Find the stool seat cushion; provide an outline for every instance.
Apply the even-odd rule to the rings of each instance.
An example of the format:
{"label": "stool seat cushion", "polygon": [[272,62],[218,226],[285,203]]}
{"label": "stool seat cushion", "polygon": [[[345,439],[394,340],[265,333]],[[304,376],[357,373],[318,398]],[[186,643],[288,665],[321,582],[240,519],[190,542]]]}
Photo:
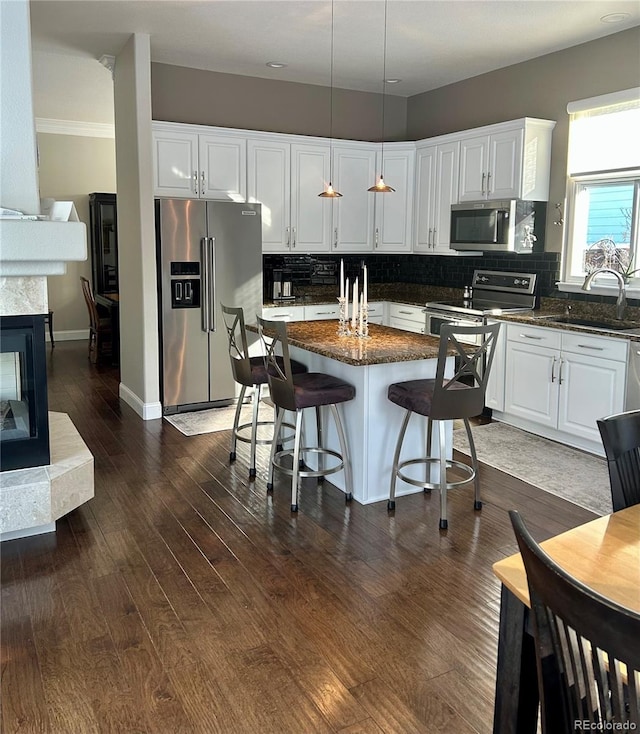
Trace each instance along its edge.
{"label": "stool seat cushion", "polygon": [[296,409],[341,403],[351,400],[355,397],[355,387],[331,375],[323,373],[302,373],[293,376]]}
{"label": "stool seat cushion", "polygon": [[[388,399],[401,407],[424,416],[429,416],[431,413],[432,403],[436,380],[434,379],[420,379],[391,384],[388,389]],[[459,382],[455,382],[447,384],[447,390],[470,390],[469,385]],[[452,416],[452,418],[459,417],[464,416]]]}
{"label": "stool seat cushion", "polygon": [[[251,375],[252,385],[265,384],[269,381],[268,380],[267,370],[264,364],[264,360],[262,356],[250,358]],[[307,371],[307,367],[303,364],[295,360],[291,360],[291,365],[292,373],[295,374],[303,373]],[[280,369],[284,370],[283,362],[281,357],[276,357],[276,360]]]}

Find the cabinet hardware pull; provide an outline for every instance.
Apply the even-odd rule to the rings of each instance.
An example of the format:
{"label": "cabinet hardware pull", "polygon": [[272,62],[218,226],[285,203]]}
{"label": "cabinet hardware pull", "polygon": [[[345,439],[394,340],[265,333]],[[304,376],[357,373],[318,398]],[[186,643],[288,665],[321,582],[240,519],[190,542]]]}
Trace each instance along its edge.
{"label": "cabinet hardware pull", "polygon": [[543,337],[530,335],[528,334],[522,334],[521,332],[520,337],[522,338],[534,340],[542,340],[545,338]]}
{"label": "cabinet hardware pull", "polygon": [[290,227],[288,226],[284,229],[286,229],[286,246],[289,247],[290,247]]}
{"label": "cabinet hardware pull", "polygon": [[488,172],[487,175],[487,194],[491,193],[491,189],[490,180],[492,175],[491,172]]}
{"label": "cabinet hardware pull", "polygon": [[551,382],[553,383],[555,380],[555,367],[556,359],[555,355],[552,359],[551,368]]}
{"label": "cabinet hardware pull", "polygon": [[432,228],[429,228],[428,233],[428,238],[427,242],[428,248],[431,248],[432,246]]}
{"label": "cabinet hardware pull", "polygon": [[379,228],[376,228],[375,231],[375,248],[379,247],[378,246],[379,238]]}
{"label": "cabinet hardware pull", "polygon": [[482,174],[481,190],[481,194],[484,195],[485,193],[485,182],[486,174],[484,171]]}
{"label": "cabinet hardware pull", "polygon": [[292,245],[291,243],[292,248],[295,248],[296,246],[296,228],[294,227],[291,228],[292,234]]}
{"label": "cabinet hardware pull", "polygon": [[433,239],[432,246],[435,250],[436,246],[436,236],[437,230],[435,227],[433,230]]}
{"label": "cabinet hardware pull", "polygon": [[604,351],[604,348],[585,344],[579,344],[577,345],[580,349],[581,348],[598,351]]}
{"label": "cabinet hardware pull", "polygon": [[315,311],[316,315],[332,315],[336,313],[335,311]]}
{"label": "cabinet hardware pull", "polygon": [[198,172],[196,169],[193,173],[193,184],[194,192],[197,196],[198,194]]}
{"label": "cabinet hardware pull", "polygon": [[334,248],[337,248],[338,246],[338,227],[334,228]]}
{"label": "cabinet hardware pull", "polygon": [[559,385],[562,385],[562,368],[564,360],[560,359],[559,362],[559,366],[558,381]]}
{"label": "cabinet hardware pull", "polygon": [[201,173],[201,189],[200,193],[203,197],[205,194],[206,182],[204,169]]}
{"label": "cabinet hardware pull", "polygon": [[399,310],[399,313],[404,314],[413,315],[414,313],[413,311],[409,311]]}

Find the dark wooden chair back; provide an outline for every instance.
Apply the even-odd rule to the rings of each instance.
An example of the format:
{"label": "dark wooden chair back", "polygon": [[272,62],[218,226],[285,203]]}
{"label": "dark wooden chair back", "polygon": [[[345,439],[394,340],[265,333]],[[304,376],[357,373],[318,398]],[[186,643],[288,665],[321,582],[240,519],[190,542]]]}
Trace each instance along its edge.
{"label": "dark wooden chair back", "polygon": [[[446,324],[441,327],[439,351],[430,417],[436,420],[459,419],[472,417],[480,414],[484,407],[486,387],[495,350],[493,349],[501,324],[486,325],[475,327],[465,327]],[[456,350],[457,364],[454,376],[450,378],[445,378],[445,370],[449,352],[452,347]],[[468,389],[460,389],[461,383],[467,384]],[[475,345],[468,342],[477,340]]]}
{"label": "dark wooden chair back", "polygon": [[640,410],[612,415],[597,421],[606,455],[610,480],[613,510],[616,511],[632,505],[640,503]]}
{"label": "dark wooden chair back", "polygon": [[99,316],[96,303],[93,294],[90,282],[87,278],[80,276],[84,298],[88,309],[90,324],[90,328],[95,331],[98,331],[99,320]]}
{"label": "dark wooden chair back", "polygon": [[613,602],[577,580],[554,562],[531,536],[519,514],[511,510],[510,516],[526,570],[532,613],[541,706],[543,734],[574,733],[578,727],[601,731],[617,730],[610,725],[619,724],[620,731],[640,727],[640,615]]}

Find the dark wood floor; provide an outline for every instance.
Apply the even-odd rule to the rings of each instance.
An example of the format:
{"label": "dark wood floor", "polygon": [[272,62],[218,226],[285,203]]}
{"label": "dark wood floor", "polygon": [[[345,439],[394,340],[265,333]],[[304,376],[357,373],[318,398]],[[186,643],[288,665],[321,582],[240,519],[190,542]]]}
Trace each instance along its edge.
{"label": "dark wood floor", "polygon": [[114,369],[90,366],[83,342],[60,342],[49,356],[50,409],[68,413],[95,457],[95,499],[58,521],[56,534],[2,543],[2,732],[66,734],[96,732],[267,734],[446,732],[450,734],[491,731],[500,589],[491,571],[492,563],[516,549],[506,510],[519,509],[539,540],[594,518],[591,513],[489,468],[482,467],[484,510],[474,514],[470,488],[450,493],[449,533],[438,531],[438,497],[420,494],[399,498],[395,515],[388,515],[385,503],[345,506],[342,493],[328,485],[305,484],[298,515],[291,515],[287,488],[277,484],[272,497],[265,493],[264,456],[255,483],[248,482],[247,455],[242,444],[236,465],[228,464],[228,431],[187,438],[163,420],[144,422],[118,399],[118,376]]}

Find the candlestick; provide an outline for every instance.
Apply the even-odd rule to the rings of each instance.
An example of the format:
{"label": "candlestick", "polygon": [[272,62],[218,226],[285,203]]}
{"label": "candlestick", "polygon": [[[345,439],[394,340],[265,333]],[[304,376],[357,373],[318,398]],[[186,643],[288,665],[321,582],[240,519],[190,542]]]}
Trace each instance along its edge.
{"label": "candlestick", "polygon": [[362,335],[363,331],[363,323],[364,301],[364,292],[363,292],[360,297],[359,321],[359,334]]}
{"label": "candlestick", "polygon": [[340,268],[340,298],[343,298],[345,296],[344,287],[344,264],[343,259],[341,259]]}
{"label": "candlestick", "polygon": [[345,288],[345,318],[348,327],[349,317],[349,278],[347,278]]}
{"label": "candlestick", "polygon": [[357,324],[356,313],[357,313],[358,295],[358,277],[356,277],[353,289],[352,317],[352,330],[355,332]]}
{"label": "candlestick", "polygon": [[339,321],[338,328],[337,332],[338,336],[349,336],[350,332],[348,328],[348,322],[346,308],[346,297],[338,297],[339,305]]}
{"label": "candlestick", "polygon": [[368,288],[368,279],[367,266],[365,265],[363,269],[364,271],[364,278],[363,293],[364,305],[367,306],[368,304],[368,298],[367,294]]}

